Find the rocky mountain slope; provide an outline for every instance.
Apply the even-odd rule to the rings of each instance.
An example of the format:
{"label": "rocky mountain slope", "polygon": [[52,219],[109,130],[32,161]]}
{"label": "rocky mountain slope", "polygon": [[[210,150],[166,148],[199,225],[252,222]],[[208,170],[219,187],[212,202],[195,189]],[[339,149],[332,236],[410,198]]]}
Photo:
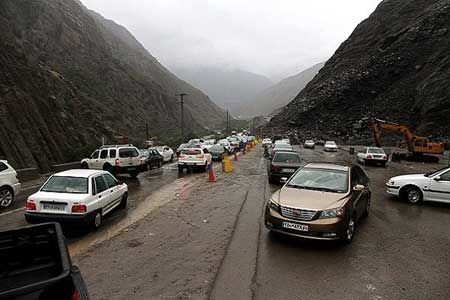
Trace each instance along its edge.
{"label": "rocky mountain slope", "polygon": [[319,71],[323,67],[324,63],[319,63],[293,76],[284,79],[272,86],[259,93],[248,103],[244,103],[239,109],[242,115],[249,116],[261,116],[270,115],[280,108],[286,105],[297,96],[300,91],[310,82]]}
{"label": "rocky mountain slope", "polygon": [[368,125],[372,117],[408,124],[420,134],[438,137],[450,137],[450,34],[450,0],[384,0],[371,16],[357,27],[349,38],[345,41],[312,81],[299,94],[296,98],[271,120],[270,127],[288,127],[298,128],[303,134],[309,135],[308,131],[319,133],[325,137],[331,137],[354,141],[372,138]]}
{"label": "rocky mountain slope", "polygon": [[188,128],[216,127],[225,121],[225,112],[209,100],[205,94],[174,76],[143,48],[126,29],[88,10],[77,0],[1,0],[0,5],[0,48],[0,156],[6,157],[16,168],[36,166],[47,171],[49,165],[79,158],[80,154],[98,147],[103,135],[107,142],[113,142],[115,136],[128,135],[132,142],[142,142],[145,137],[145,123],[149,124],[151,134],[166,134],[179,127],[180,106],[175,93],[186,92],[185,119]]}
{"label": "rocky mountain slope", "polygon": [[229,70],[216,67],[193,67],[189,68],[174,68],[173,71],[181,78],[199,88],[209,95],[213,101],[225,109],[229,109],[234,116],[240,116],[244,114],[241,110],[243,104],[250,104],[257,93],[261,92],[273,84],[267,77],[242,70]]}

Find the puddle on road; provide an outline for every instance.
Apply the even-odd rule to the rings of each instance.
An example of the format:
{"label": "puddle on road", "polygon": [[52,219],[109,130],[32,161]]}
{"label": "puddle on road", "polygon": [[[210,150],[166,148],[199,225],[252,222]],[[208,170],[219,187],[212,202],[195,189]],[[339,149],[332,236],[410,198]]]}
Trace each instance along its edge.
{"label": "puddle on road", "polygon": [[103,228],[98,232],[87,235],[81,239],[69,244],[69,251],[72,257],[82,253],[90,247],[112,238],[113,237],[119,234],[131,225],[146,217],[149,213],[171,201],[176,199],[180,199],[182,200],[187,198],[193,186],[201,180],[205,178],[196,176],[194,177],[183,177],[163,186],[148,196],[134,209],[128,212],[125,218],[116,223],[111,225],[107,228]]}

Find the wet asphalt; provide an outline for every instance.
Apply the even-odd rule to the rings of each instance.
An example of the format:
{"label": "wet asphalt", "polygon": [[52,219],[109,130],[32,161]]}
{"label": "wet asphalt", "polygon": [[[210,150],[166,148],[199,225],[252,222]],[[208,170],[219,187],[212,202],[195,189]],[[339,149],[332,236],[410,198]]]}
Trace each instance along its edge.
{"label": "wet asphalt", "polygon": [[[67,232],[70,250],[74,261],[81,269],[92,299],[375,299],[450,299],[450,205],[431,203],[411,205],[384,193],[384,184],[389,177],[407,173],[420,173],[439,168],[439,164],[391,163],[385,168],[363,166],[371,181],[372,203],[370,216],[359,223],[353,243],[349,246],[338,242],[325,242],[304,240],[270,234],[262,224],[265,200],[280,187],[267,183],[266,162],[259,147],[233,163],[233,173],[223,174],[216,163],[217,183],[208,183],[205,174],[184,174],[179,177],[176,165],[166,165],[161,169],[141,174],[136,180],[122,178],[129,186],[130,195],[128,209],[115,211],[104,220],[103,228],[95,232]],[[319,147],[314,150],[296,148],[306,162],[353,162],[353,157],[346,152],[326,153]],[[8,229],[26,225],[22,210],[15,208],[4,214],[0,214],[0,228]]]}

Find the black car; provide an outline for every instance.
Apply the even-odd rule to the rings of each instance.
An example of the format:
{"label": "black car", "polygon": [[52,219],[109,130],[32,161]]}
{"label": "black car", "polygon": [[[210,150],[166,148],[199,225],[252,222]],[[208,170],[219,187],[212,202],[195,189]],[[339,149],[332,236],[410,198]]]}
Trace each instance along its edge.
{"label": "black car", "polygon": [[285,177],[290,178],[297,169],[301,167],[301,158],[299,153],[291,151],[277,151],[274,155],[273,159],[270,162],[268,168],[268,177],[270,183],[279,183],[281,178]]}
{"label": "black car", "polygon": [[156,167],[159,168],[162,166],[164,160],[162,155],[159,154],[157,150],[153,149],[142,149],[140,150],[141,156],[144,160],[145,158],[145,165],[146,165],[148,170],[149,170]]}
{"label": "black car", "polygon": [[212,156],[212,160],[217,161],[222,161],[223,158],[226,152],[226,151],[225,147],[222,146],[217,144],[209,148],[209,152],[210,152]]}

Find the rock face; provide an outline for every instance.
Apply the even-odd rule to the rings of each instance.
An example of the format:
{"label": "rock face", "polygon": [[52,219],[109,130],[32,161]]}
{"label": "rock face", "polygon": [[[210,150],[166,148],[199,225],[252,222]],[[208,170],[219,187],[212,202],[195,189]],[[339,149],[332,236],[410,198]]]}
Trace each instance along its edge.
{"label": "rock face", "polygon": [[173,133],[179,127],[180,107],[176,94],[180,92],[188,93],[185,103],[185,124],[190,129],[208,127],[213,128],[225,122],[225,112],[212,102],[206,95],[173,75],[145,50],[126,29],[88,10],[77,0],[1,0],[0,5],[0,92],[0,156],[6,157],[15,167],[36,167],[47,171],[50,165],[77,159],[100,144],[103,136],[107,142],[116,142],[115,136],[128,135],[131,142],[142,142],[145,137],[145,124],[148,123],[151,135]]}
{"label": "rock face", "polygon": [[324,63],[319,63],[293,76],[284,79],[256,95],[252,101],[248,103],[244,103],[241,108],[244,115],[251,116],[259,116],[274,115],[278,110],[286,105],[297,96],[300,91],[310,82],[319,71],[323,67]]}
{"label": "rock face", "polygon": [[363,21],[340,47],[319,73],[293,101],[271,120],[270,126],[276,128],[286,127],[297,128],[299,132],[313,131],[324,136],[350,141],[362,140],[371,138],[369,127],[370,120],[374,117],[410,125],[419,134],[433,136],[437,138],[449,138],[450,131],[450,0],[384,0],[367,20]]}

